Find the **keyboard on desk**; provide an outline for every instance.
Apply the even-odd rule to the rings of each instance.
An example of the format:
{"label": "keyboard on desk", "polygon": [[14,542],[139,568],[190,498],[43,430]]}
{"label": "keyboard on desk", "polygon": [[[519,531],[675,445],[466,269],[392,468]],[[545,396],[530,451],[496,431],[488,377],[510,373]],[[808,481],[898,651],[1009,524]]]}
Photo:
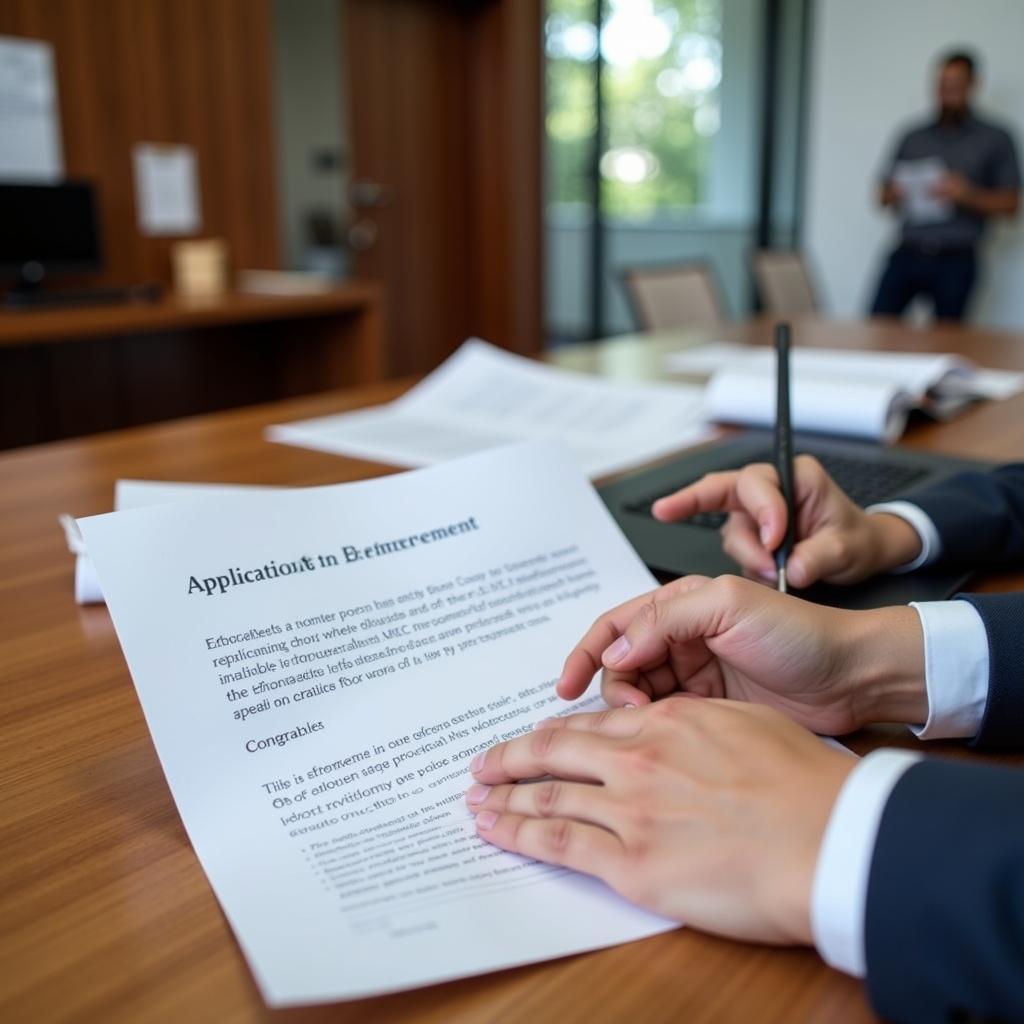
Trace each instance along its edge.
{"label": "keyboard on desk", "polygon": [[[887,500],[914,487],[930,474],[923,466],[894,464],[847,455],[816,451],[815,455],[829,474],[854,502],[863,507]],[[660,486],[658,492],[623,504],[625,510],[650,517],[653,503],[659,498],[694,483],[700,476],[689,475],[666,487]],[[685,521],[690,525],[718,530],[725,523],[725,513],[698,513]],[[772,462],[772,451],[754,451],[752,458],[736,465],[723,466],[715,471],[738,469],[750,462]]]}

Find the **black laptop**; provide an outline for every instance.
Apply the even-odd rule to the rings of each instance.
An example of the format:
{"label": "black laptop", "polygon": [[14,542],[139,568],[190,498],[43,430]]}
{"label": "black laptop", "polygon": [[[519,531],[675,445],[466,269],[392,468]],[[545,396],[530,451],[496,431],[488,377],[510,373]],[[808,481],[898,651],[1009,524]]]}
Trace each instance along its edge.
{"label": "black laptop", "polygon": [[[694,450],[674,460],[619,479],[598,489],[599,493],[641,558],[662,582],[688,574],[718,575],[740,571],[734,561],[722,551],[719,532],[726,515],[702,514],[680,523],[660,523],[651,516],[652,502],[712,472],[739,468],[752,462],[772,462],[772,433],[752,430]],[[927,453],[809,435],[795,435],[795,451],[815,455],[842,488],[861,506],[910,496],[917,490],[965,469],[991,469],[991,464]],[[946,598],[962,587],[969,577],[968,573],[930,568],[906,574],[879,576],[858,585],[844,587],[819,584],[797,594],[820,603],[847,608],[867,608]]]}

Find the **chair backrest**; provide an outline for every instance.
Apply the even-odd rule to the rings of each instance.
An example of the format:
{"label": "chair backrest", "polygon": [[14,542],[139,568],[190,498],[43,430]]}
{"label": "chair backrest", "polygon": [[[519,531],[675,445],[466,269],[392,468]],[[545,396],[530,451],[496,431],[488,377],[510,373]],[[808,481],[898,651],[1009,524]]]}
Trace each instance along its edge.
{"label": "chair backrest", "polygon": [[689,326],[714,326],[722,323],[725,319],[710,270],[702,263],[689,262],[685,264],[630,268],[623,273],[623,278],[634,314],[641,329],[646,331]]}
{"label": "chair backrest", "polygon": [[753,254],[752,264],[756,285],[765,311],[773,315],[792,316],[811,314],[817,310],[815,294],[802,258],[798,252],[779,250],[759,250]]}

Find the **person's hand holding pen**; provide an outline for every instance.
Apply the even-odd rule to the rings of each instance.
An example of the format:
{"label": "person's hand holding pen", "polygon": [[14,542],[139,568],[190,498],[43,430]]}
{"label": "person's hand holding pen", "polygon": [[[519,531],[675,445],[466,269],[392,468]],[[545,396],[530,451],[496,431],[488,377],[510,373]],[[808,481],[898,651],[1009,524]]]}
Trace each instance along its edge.
{"label": "person's hand holding pen", "polygon": [[806,455],[794,459],[790,403],[790,327],[785,322],[776,326],[774,341],[777,359],[774,465],[752,464],[739,471],[714,473],[654,503],[651,514],[663,522],[680,521],[700,512],[730,512],[722,532],[723,548],[746,573],[775,584],[782,593],[808,586],[819,580],[846,585],[914,560],[921,547],[915,529],[898,516],[866,514],[835,484],[816,460]]}
{"label": "person's hand holding pen", "polygon": [[[814,457],[800,454],[794,461],[795,542],[787,566],[789,586],[802,589],[819,580],[847,585],[912,561],[920,551],[920,540],[915,530],[902,518],[886,514],[867,514],[840,489]],[[740,470],[710,474],[695,483],[655,502],[652,512],[657,519],[666,522],[682,520],[701,512],[726,511],[730,515],[722,531],[723,548],[749,575],[774,583],[777,579],[775,556],[786,531],[787,509],[775,467],[764,463],[750,465]]]}

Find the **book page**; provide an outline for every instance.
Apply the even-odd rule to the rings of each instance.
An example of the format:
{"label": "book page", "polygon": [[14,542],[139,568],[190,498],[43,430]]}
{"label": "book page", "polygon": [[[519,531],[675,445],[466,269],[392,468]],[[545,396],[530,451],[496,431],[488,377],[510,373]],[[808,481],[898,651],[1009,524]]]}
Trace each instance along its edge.
{"label": "book page", "polygon": [[679,384],[640,384],[609,381],[535,362],[475,339],[468,341],[440,367],[398,400],[370,409],[270,427],[266,435],[270,440],[402,466],[421,466],[518,441],[541,438],[556,439],[568,446],[587,475],[594,478],[623,470],[692,445],[711,436],[701,419],[701,388]]}
{"label": "book page", "polygon": [[497,850],[478,839],[463,801],[471,756],[555,713],[601,706],[596,691],[567,706],[552,691],[565,655],[599,613],[655,585],[566,449],[532,442],[423,470],[359,483],[156,505],[79,521],[184,826],[269,1004],[279,1006],[359,997],[442,981],[636,939],[674,926],[625,902],[594,879]]}
{"label": "book page", "polygon": [[[913,400],[897,386],[882,381],[848,380],[826,377],[819,378],[803,375],[791,383],[791,420],[794,430],[857,438],[884,443],[895,443],[904,432]],[[773,369],[761,374],[729,369],[716,373],[708,385],[706,400],[708,418],[718,421],[760,427],[771,427],[775,424],[776,410],[775,375]]]}
{"label": "book page", "polygon": [[[975,373],[967,361],[949,354],[899,352],[798,347],[791,351],[791,373],[794,385],[815,384],[824,379],[886,385],[900,389],[917,398],[923,398],[927,392],[954,375],[969,382]],[[774,373],[777,358],[774,349],[766,346],[750,346],[726,342],[718,342],[672,353],[665,357],[666,367],[675,372],[710,376],[722,370],[743,372],[753,375]]]}

